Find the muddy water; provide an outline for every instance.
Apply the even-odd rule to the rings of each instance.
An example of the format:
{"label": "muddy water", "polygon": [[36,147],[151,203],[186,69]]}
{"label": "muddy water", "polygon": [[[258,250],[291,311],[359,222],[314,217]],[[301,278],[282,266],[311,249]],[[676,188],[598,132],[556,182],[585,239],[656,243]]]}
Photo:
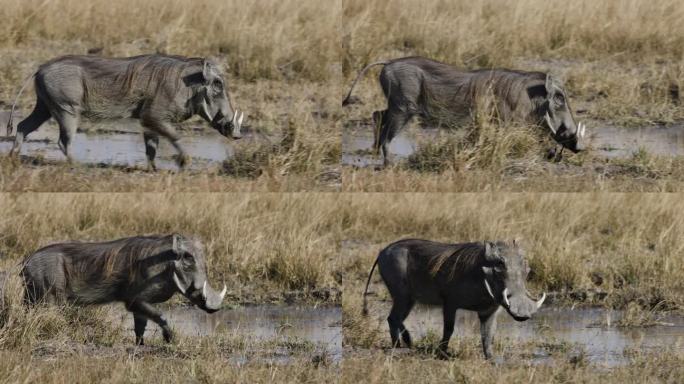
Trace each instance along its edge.
{"label": "muddy water", "polygon": [[[647,327],[623,328],[615,327],[616,322],[622,317],[622,312],[600,309],[564,309],[549,307],[541,310],[531,319],[525,322],[517,322],[504,312],[499,314],[496,338],[502,341],[505,349],[515,349],[515,342],[533,342],[538,345],[552,343],[570,343],[568,355],[581,353],[589,362],[609,367],[628,363],[625,353],[634,349],[642,351],[655,352],[666,350],[684,351],[684,317],[665,317],[658,325]],[[441,309],[417,306],[406,320],[405,325],[416,339],[424,337],[429,330],[441,337],[442,327]],[[475,313],[466,311],[458,311],[456,329],[453,337],[471,336],[475,335],[479,338],[479,321]],[[538,363],[543,363],[550,358],[549,352],[541,348],[533,352],[532,361]]]}
{"label": "muddy water", "polygon": [[[629,158],[643,149],[651,155],[664,156],[684,156],[684,125],[655,126],[639,127],[620,127],[589,122],[587,141],[589,146],[597,156],[608,158]],[[367,129],[360,127],[356,129],[344,131],[342,147],[343,153],[342,163],[359,167],[381,165],[380,157],[372,155],[373,137],[372,127],[368,125]],[[437,133],[435,129],[429,129],[411,128],[400,133],[392,142],[390,146],[390,153],[396,159],[406,158],[415,152],[417,148],[417,141],[429,140],[443,133]]]}
{"label": "muddy water", "polygon": [[[135,123],[128,124],[122,123],[115,125],[111,124],[93,133],[77,133],[72,145],[74,160],[79,163],[90,165],[147,168],[147,162],[143,137],[140,129],[134,130]],[[203,169],[208,166],[219,165],[225,160],[233,156],[234,149],[230,139],[224,137],[208,127],[200,132],[188,133],[181,136],[180,142],[192,160],[189,169]],[[65,162],[66,158],[58,147],[58,127],[53,124],[46,124],[27,138],[22,147],[21,156],[40,157],[50,162]],[[176,151],[167,139],[161,138],[156,158],[156,164],[159,169],[178,169],[175,160]],[[0,141],[0,154],[7,154],[13,146],[13,137]]]}
{"label": "muddy water", "polygon": [[[293,340],[306,341],[314,344],[317,353],[324,353],[334,361],[339,361],[342,357],[341,307],[312,307],[277,305],[261,305],[228,309],[211,314],[195,308],[181,307],[169,309],[163,311],[170,325],[176,332],[188,336],[210,336],[216,334],[224,334],[240,336],[247,336],[251,339],[262,341],[282,341]],[[132,316],[128,313],[122,311],[116,315],[116,320],[121,322],[123,326],[133,332],[133,323]],[[146,335],[154,337],[160,337],[160,332],[157,326],[150,323]],[[287,354],[284,350],[282,360],[287,361]]]}

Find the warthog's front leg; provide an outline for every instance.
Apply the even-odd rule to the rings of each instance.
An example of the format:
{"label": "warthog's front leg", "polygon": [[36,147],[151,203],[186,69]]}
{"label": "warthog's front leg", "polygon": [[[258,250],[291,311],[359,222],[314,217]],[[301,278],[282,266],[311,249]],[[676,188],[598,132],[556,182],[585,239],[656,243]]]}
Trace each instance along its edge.
{"label": "warthog's front leg", "polygon": [[147,131],[143,133],[146,150],[146,154],[148,162],[148,169],[151,171],[155,171],[157,170],[155,162],[155,159],[159,142],[159,137],[156,133],[152,132],[147,132]]}
{"label": "warthog's front leg", "polygon": [[141,120],[141,125],[154,133],[158,134],[167,138],[178,152],[177,162],[180,168],[184,167],[188,161],[188,157],[185,151],[182,147],[179,142],[180,137],[176,131],[170,123],[158,120],[153,118],[146,117]]}
{"label": "warthog's front leg", "polygon": [[[134,316],[144,317],[154,322],[160,326],[162,330],[163,339],[167,342],[171,342],[173,338],[173,334],[166,320],[163,316],[161,312],[150,304],[146,302],[142,301],[135,301],[127,306],[128,310],[134,313]],[[136,335],[137,337],[137,330]]]}
{"label": "warthog's front leg", "polygon": [[441,358],[447,358],[451,357],[448,351],[448,346],[449,342],[454,330],[456,313],[457,308],[449,303],[449,299],[445,299],[443,307],[443,335],[438,347],[438,351]]}
{"label": "warthog's front leg", "polygon": [[493,338],[496,328],[496,321],[497,317],[500,307],[497,307],[494,311],[490,312],[483,313],[479,313],[481,337],[483,350],[486,359],[490,360],[493,356],[492,348]]}
{"label": "warthog's front leg", "polygon": [[134,328],[136,339],[136,345],[144,345],[144,341],[143,338],[146,326],[148,321],[147,318],[139,314],[133,313],[134,321]]}

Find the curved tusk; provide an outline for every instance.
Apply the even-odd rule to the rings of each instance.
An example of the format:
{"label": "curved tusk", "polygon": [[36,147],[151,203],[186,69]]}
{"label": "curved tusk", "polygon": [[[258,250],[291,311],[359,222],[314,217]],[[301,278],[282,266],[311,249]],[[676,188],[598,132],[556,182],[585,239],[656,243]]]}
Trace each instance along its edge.
{"label": "curved tusk", "polygon": [[227,287],[224,283],[224,287],[221,293],[220,294],[220,299],[223,300],[227,292]]}
{"label": "curved tusk", "polygon": [[555,130],[551,121],[551,119],[548,112],[546,112],[544,117],[550,130],[551,130],[554,135],[556,134],[556,130]]}
{"label": "curved tusk", "polygon": [[490,287],[485,277],[484,282],[485,286],[487,291],[493,300],[496,302],[496,300]]}
{"label": "curved tusk", "polygon": [[202,296],[205,300],[207,297],[206,292],[206,288],[207,284],[206,279],[203,285],[202,294]]}
{"label": "curved tusk", "polygon": [[502,294],[503,295],[503,299],[506,306],[510,308],[510,303],[507,297],[507,294],[508,290],[509,289],[505,288]]}
{"label": "curved tusk", "polygon": [[538,309],[539,309],[543,303],[546,297],[546,293],[544,292],[542,296],[536,303],[537,310]]}
{"label": "curved tusk", "polygon": [[184,288],[179,279],[176,273],[177,272],[173,272],[173,276],[172,277],[174,282],[181,293],[184,294],[186,293],[186,288]]}
{"label": "curved tusk", "polygon": [[234,113],[231,123],[234,125],[236,124],[237,118],[237,113],[238,115],[237,109]]}
{"label": "curved tusk", "polygon": [[238,125],[241,125],[244,117],[244,112],[241,112],[240,116],[238,120]]}

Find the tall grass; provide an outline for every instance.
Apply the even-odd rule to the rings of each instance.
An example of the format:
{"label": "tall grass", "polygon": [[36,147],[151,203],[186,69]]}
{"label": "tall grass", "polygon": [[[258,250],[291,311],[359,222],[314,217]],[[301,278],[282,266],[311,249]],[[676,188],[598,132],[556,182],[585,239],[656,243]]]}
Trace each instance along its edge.
{"label": "tall grass", "polygon": [[[4,270],[10,268],[36,249],[51,243],[68,240],[100,241],[133,235],[177,232],[198,237],[206,247],[207,267],[210,281],[226,282],[235,298],[250,300],[266,297],[281,297],[287,291],[313,292],[339,289],[338,263],[335,257],[338,248],[340,222],[334,195],[224,194],[96,194],[84,195],[62,194],[24,194],[15,195],[0,195],[0,202],[3,218],[0,228],[0,251],[3,255]],[[334,293],[328,300],[340,300]]]}
{"label": "tall grass", "polygon": [[[586,117],[633,125],[669,122],[684,118],[678,104],[678,92],[671,92],[684,86],[684,73],[681,60],[684,54],[684,28],[679,21],[684,15],[684,5],[675,0],[653,2],[645,0],[605,1],[522,0],[445,1],[384,0],[380,1],[344,0],[343,5],[343,73],[348,85],[361,67],[373,61],[413,55],[421,55],[464,68],[502,67],[547,71],[564,81],[573,107],[586,109]],[[364,81],[355,93],[373,105],[361,110],[366,117],[382,103],[377,82]]]}
{"label": "tall grass", "polygon": [[[434,0],[425,2],[410,0],[386,0],[369,3],[359,0],[344,0],[343,4],[344,34],[348,40],[349,64],[355,64],[392,51],[409,51],[460,65],[469,64],[492,66],[509,64],[512,58],[523,56],[533,58],[540,57],[599,59],[615,55],[630,58],[655,55],[661,58],[679,59],[684,53],[684,27],[678,22],[684,15],[684,7],[676,0],[652,2],[643,0],[603,1],[578,0],[574,2],[529,0],[511,2],[503,0],[459,1]],[[344,70],[356,69],[356,64]]]}
{"label": "tall grass", "polygon": [[28,50],[40,40],[55,42],[80,42],[88,48],[102,48],[105,54],[125,55],[138,53],[141,47],[160,52],[202,56],[209,55],[220,55],[230,67],[232,73],[244,79],[277,78],[292,74],[305,79],[319,80],[329,78],[339,57],[339,46],[336,42],[340,6],[322,6],[320,2],[311,0],[297,1],[293,0],[275,1],[202,0],[189,2],[178,0],[154,0],[142,2],[131,0],[106,1],[98,0],[85,2],[74,0],[5,0],[0,10],[0,47],[14,47]]}

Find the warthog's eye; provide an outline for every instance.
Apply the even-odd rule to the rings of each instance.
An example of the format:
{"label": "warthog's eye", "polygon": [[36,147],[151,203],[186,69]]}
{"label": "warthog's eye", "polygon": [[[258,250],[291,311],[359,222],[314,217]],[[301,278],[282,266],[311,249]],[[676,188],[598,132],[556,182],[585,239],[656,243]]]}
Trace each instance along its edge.
{"label": "warthog's eye", "polygon": [[223,83],[219,80],[215,80],[212,84],[213,88],[217,91],[219,91],[219,92],[223,90]]}
{"label": "warthog's eye", "polygon": [[561,107],[564,106],[565,102],[565,97],[561,94],[559,93],[554,96],[554,102],[557,106]]}

